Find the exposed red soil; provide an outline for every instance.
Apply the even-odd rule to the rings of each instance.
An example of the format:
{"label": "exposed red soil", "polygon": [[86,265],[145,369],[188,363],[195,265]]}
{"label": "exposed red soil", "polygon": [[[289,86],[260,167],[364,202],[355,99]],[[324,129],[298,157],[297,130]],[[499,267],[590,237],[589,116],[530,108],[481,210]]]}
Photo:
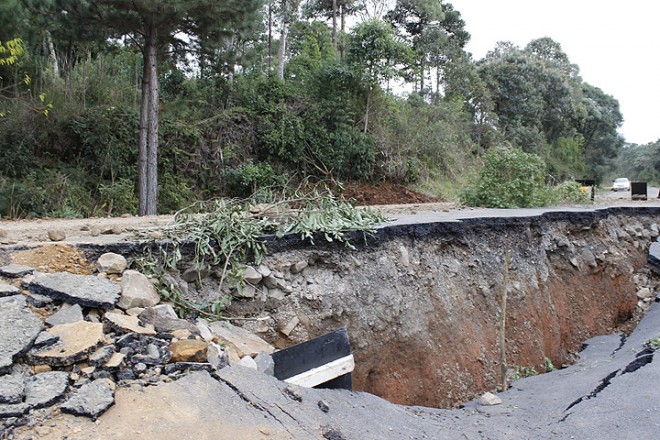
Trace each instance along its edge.
{"label": "exposed red soil", "polygon": [[353,200],[359,205],[381,205],[404,204],[427,203],[443,202],[441,198],[426,195],[415,191],[408,188],[403,185],[390,182],[381,182],[383,183],[369,184],[365,183],[359,184],[347,184],[344,186],[343,197],[347,200]]}

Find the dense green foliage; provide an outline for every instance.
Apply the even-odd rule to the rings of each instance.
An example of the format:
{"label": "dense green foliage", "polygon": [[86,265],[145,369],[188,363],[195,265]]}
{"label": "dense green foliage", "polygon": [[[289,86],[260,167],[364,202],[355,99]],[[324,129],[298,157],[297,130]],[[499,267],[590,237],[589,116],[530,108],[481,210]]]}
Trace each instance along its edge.
{"label": "dense green foliage", "polygon": [[626,177],[633,181],[645,181],[656,185],[660,185],[660,139],[659,141],[644,145],[631,145],[622,149],[616,161],[616,171],[610,175],[612,180],[618,177]]}
{"label": "dense green foliage", "polygon": [[580,189],[580,185],[569,180],[554,187],[549,187],[545,185],[546,165],[540,157],[532,153],[526,153],[520,149],[507,147],[494,147],[487,152],[484,159],[485,163],[474,186],[465,190],[462,195],[462,201],[468,206],[480,206],[492,208],[526,208],[543,206],[551,204],[569,203],[588,203],[589,199],[587,193]]}
{"label": "dense green foliage", "polygon": [[[216,13],[210,22],[202,12],[210,2],[198,0],[191,2],[176,1],[160,11],[158,49],[158,212],[175,212],[194,201],[225,196],[246,197],[261,187],[284,188],[308,176],[333,182],[390,180],[415,186],[449,198],[471,184],[484,161],[486,165],[474,189],[463,196],[466,202],[499,206],[529,206],[556,201],[544,185],[582,177],[606,178],[621,172],[633,179],[658,180],[658,144],[626,147],[617,130],[623,119],[616,99],[584,81],[559,45],[548,37],[532,41],[524,48],[502,43],[478,63],[463,49],[470,37],[459,12],[444,0],[400,0],[379,15],[359,9],[369,2],[338,0],[334,10],[332,1],[221,2],[213,6]],[[140,27],[156,17],[147,8],[162,2],[9,0],[0,6],[0,195],[0,216],[87,216],[138,213],[139,148],[144,64],[146,39]],[[518,176],[502,183],[511,194],[482,199],[503,171]],[[287,36],[284,58],[275,54],[282,36]],[[276,78],[278,58],[284,64],[283,79]],[[351,15],[358,22],[348,29],[345,19]],[[505,151],[513,163],[498,159]]]}
{"label": "dense green foliage", "polygon": [[500,208],[531,207],[543,205],[545,166],[541,159],[537,156],[515,148],[503,147],[494,147],[487,152],[484,159],[485,163],[480,173],[475,187],[467,190],[463,195],[463,200],[467,205]]}

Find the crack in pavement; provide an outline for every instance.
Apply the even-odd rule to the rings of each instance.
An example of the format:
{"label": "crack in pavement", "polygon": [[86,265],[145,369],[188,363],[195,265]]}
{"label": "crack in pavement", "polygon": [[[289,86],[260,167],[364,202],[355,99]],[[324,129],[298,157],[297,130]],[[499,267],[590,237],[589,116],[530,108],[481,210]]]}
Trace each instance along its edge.
{"label": "crack in pavement", "polygon": [[[619,369],[607,375],[604,379],[602,379],[600,384],[589,394],[581,397],[576,400],[569,405],[564,411],[570,410],[571,408],[584,401],[595,397],[606,388],[611,384],[611,380],[622,370]],[[567,414],[561,421],[564,421],[568,416]]]}
{"label": "crack in pavement", "polygon": [[[634,360],[629,363],[623,370],[619,369],[606,376],[601,382],[590,394],[581,397],[572,402],[564,411],[565,413],[580,403],[595,397],[612,383],[612,381],[618,374],[623,375],[628,373],[632,373],[653,362],[655,348],[647,347],[637,354]],[[573,413],[568,413],[558,421],[563,422]],[[613,353],[621,349],[626,338],[622,335],[622,341],[620,346]]]}
{"label": "crack in pavement", "polygon": [[[220,381],[226,385],[240,397],[240,398],[253,407],[258,410],[264,412],[269,415],[278,423],[282,426],[282,428],[294,438],[296,436],[288,428],[285,423],[281,420],[272,412],[267,408],[257,403],[251,399],[236,386],[227,380],[219,377],[215,379]],[[301,425],[298,420],[287,411],[283,409],[280,405],[276,404],[275,405],[278,409],[288,416],[300,426],[304,430],[308,430],[303,426]]]}
{"label": "crack in pavement", "polygon": [[[214,379],[218,380],[226,385],[237,395],[244,401],[256,409],[270,414],[268,410],[252,400],[234,385],[228,381],[224,379],[214,375]],[[273,414],[273,416],[277,421],[277,419]]]}
{"label": "crack in pavement", "polygon": [[622,348],[627,340],[627,338],[624,333],[621,333],[620,336],[620,341],[619,346],[610,354],[613,356]]}
{"label": "crack in pavement", "polygon": [[622,374],[631,373],[636,371],[646,365],[652,363],[654,355],[654,349],[647,347],[636,355],[636,359],[629,363],[623,371]]}

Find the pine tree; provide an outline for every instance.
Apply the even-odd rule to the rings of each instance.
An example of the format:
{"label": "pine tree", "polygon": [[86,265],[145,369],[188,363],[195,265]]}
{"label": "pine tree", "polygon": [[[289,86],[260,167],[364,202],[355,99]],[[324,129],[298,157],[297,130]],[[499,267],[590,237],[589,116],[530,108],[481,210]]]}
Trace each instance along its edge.
{"label": "pine tree", "polygon": [[158,123],[159,93],[158,68],[164,54],[172,49],[189,50],[193,43],[203,38],[207,42],[213,40],[221,41],[229,36],[236,30],[252,22],[262,3],[261,0],[97,0],[87,4],[99,22],[113,31],[116,37],[129,37],[139,45],[144,58],[143,69],[139,140],[138,187],[139,215],[155,215],[157,211],[158,189],[158,173],[157,168],[159,127]]}

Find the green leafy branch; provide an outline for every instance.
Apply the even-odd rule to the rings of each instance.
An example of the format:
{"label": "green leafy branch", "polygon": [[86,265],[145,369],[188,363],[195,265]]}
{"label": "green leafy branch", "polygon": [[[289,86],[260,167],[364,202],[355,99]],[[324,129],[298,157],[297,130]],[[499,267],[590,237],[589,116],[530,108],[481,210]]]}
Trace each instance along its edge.
{"label": "green leafy branch", "polygon": [[299,234],[302,239],[314,244],[314,236],[321,233],[328,242],[342,243],[350,248],[354,248],[347,233],[361,230],[365,235],[374,233],[377,225],[388,221],[384,216],[367,208],[358,208],[338,198],[324,185],[302,186],[292,194],[279,194],[277,198],[268,203],[259,203],[259,196],[243,199],[219,199],[208,202],[196,203],[175,215],[175,224],[163,231],[163,239],[159,245],[163,270],[155,270],[156,260],[152,257],[144,266],[151,266],[151,272],[160,277],[163,296],[183,308],[207,315],[217,316],[228,303],[225,298],[210,304],[196,305],[184,299],[174,282],[162,282],[164,271],[175,270],[182,258],[182,245],[194,245],[192,264],[200,270],[215,270],[220,276],[220,289],[228,282],[240,290],[243,286],[243,274],[248,262],[261,263],[267,251],[265,236],[281,238],[287,234]]}

